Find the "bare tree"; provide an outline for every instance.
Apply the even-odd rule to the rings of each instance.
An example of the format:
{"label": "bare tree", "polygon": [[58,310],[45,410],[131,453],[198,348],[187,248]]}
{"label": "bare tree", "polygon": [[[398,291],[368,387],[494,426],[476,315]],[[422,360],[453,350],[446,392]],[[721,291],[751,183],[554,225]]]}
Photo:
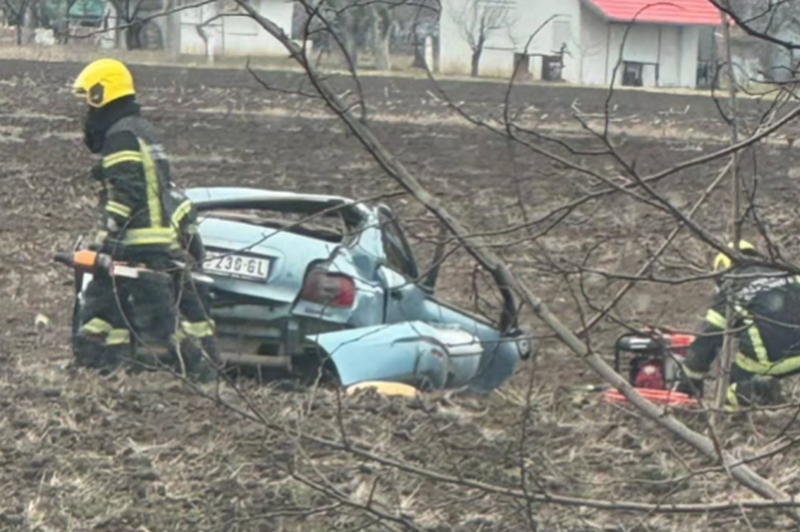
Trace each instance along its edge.
{"label": "bare tree", "polygon": [[35,4],[37,0],[4,0],[6,17],[10,23],[16,27],[16,41],[17,45],[23,45],[23,28],[30,24],[31,12],[34,8]]}
{"label": "bare tree", "polygon": [[[336,51],[343,53],[347,61],[358,68],[360,51],[367,50],[373,57],[376,69],[380,71],[391,71],[391,45],[394,25],[394,4],[381,1],[375,2],[368,0],[315,0],[313,1],[300,3],[298,11],[301,15],[296,17],[296,25],[302,30],[308,23],[307,34],[321,54]],[[404,5],[401,0],[397,5]]]}
{"label": "bare tree", "polygon": [[477,77],[479,73],[481,56],[487,43],[493,35],[502,30],[509,30],[513,23],[511,10],[515,4],[508,0],[464,0],[464,2],[452,1],[448,10],[454,23],[458,26],[460,34],[472,51],[471,60],[471,76]]}
{"label": "bare tree", "polygon": [[[733,160],[712,173],[715,177],[689,211],[676,204],[657,186],[688,169],[728,159],[734,153],[747,151],[800,115],[800,108],[793,106],[788,111],[779,105],[741,141],[735,138],[731,145],[646,174],[616,144],[611,130],[613,82],[600,120],[575,109],[576,120],[595,144],[590,148],[574,146],[526,124],[512,109],[513,81],[508,87],[502,116],[491,119],[470,115],[437,85],[440,95],[455,112],[480,128],[572,172],[555,174],[559,180],[570,174],[577,183],[583,178],[598,185],[579,198],[531,219],[524,204],[518,205],[525,222],[498,230],[474,231],[451,212],[446,200],[434,196],[377,137],[368,124],[362,91],[335,91],[325,75],[316,69],[302,47],[292,42],[280,28],[241,0],[242,8],[285,46],[288,52],[304,68],[317,98],[338,116],[384,172],[451,232],[453,241],[468,252],[488,276],[492,277],[503,296],[515,292],[560,341],[607,383],[616,388],[651,421],[712,464],[713,471],[728,475],[769,501],[704,502],[697,504],[666,504],[661,498],[651,503],[601,501],[553,494],[530,466],[526,457],[528,431],[523,429],[519,444],[519,484],[512,487],[495,480],[474,480],[452,463],[453,473],[385,455],[351,434],[340,396],[336,395],[338,438],[322,435],[309,426],[288,428],[277,423],[243,393],[244,409],[225,401],[225,406],[260,424],[271,434],[282,435],[295,442],[297,458],[287,473],[335,504],[352,508],[390,529],[420,530],[420,526],[398,504],[394,510],[374,497],[380,483],[377,477],[362,498],[347,495],[310,455],[309,448],[323,448],[330,452],[348,453],[357,459],[455,489],[461,496],[510,498],[524,506],[521,513],[528,529],[538,529],[537,505],[585,506],[614,512],[677,513],[701,513],[762,508],[785,508],[795,520],[797,504],[787,493],[749,467],[751,458],[739,459],[721,443],[721,425],[711,419],[704,435],[701,428],[687,426],[676,412],[659,408],[637,392],[626,379],[614,371],[594,348],[590,333],[603,318],[611,318],[630,328],[634,325],[613,312],[630,288],[643,281],[670,283],[687,282],[647,277],[649,271],[682,229],[700,245],[730,254],[735,261],[748,261],[739,252],[728,250],[722,240],[694,217],[726,175],[742,176],[732,171]],[[629,205],[642,205],[646,212],[661,215],[674,226],[669,236],[635,274],[602,271],[590,266],[592,250],[588,251],[584,261],[563,266],[549,259],[545,248],[541,267],[550,267],[550,273],[563,275],[574,295],[582,326],[578,334],[554,314],[519,273],[512,270],[496,249],[505,249],[515,244],[488,240],[521,232],[518,242],[534,243],[561,224],[585,203],[616,195]],[[600,308],[584,284],[589,273],[626,283],[623,288]],[[525,426],[533,406],[530,392],[521,403]],[[593,167],[589,162],[600,156],[612,162],[611,169]],[[796,274],[799,269],[784,260],[769,261]],[[757,205],[751,202],[742,212],[757,212]],[[358,75],[353,67],[353,85],[360,90]],[[589,320],[584,313],[587,308],[599,311]],[[691,280],[709,279],[705,272]],[[356,95],[355,101],[344,99],[351,92]],[[775,449],[763,452],[758,459],[772,453]],[[352,110],[361,108],[360,119]],[[690,470],[690,477],[702,473]]]}
{"label": "bare tree", "polygon": [[[579,206],[602,195],[619,195],[670,217],[677,223],[674,234],[684,229],[695,239],[714,250],[728,253],[737,263],[749,260],[735,250],[728,250],[720,238],[694,219],[693,215],[725,176],[732,175],[734,180],[744,179],[740,172],[730,172],[737,162],[726,163],[697,204],[688,212],[677,206],[657,188],[657,184],[690,168],[713,163],[739,152],[745,153],[762,140],[778,131],[800,114],[800,108],[794,106],[782,112],[784,100],[776,103],[771,114],[755,127],[743,141],[734,134],[732,145],[649,174],[637,170],[635,161],[623,154],[611,135],[611,103],[615,95],[612,81],[604,111],[598,121],[576,109],[575,115],[580,125],[596,143],[595,149],[578,148],[525,125],[511,109],[513,85],[509,84],[503,117],[474,117],[440,90],[441,95],[457,113],[474,124],[564,168],[598,182],[601,189],[509,231],[530,230],[531,225],[546,224],[543,232],[527,237],[534,241],[559,224]],[[283,42],[289,52],[305,69],[312,83],[323,99],[389,175],[450,229],[455,239],[496,281],[498,286],[517,293],[552,332],[609,384],[620,390],[627,399],[649,418],[676,438],[716,463],[743,485],[766,498],[786,504],[792,499],[787,493],[739,461],[719,443],[719,425],[711,420],[707,436],[686,426],[681,420],[647,401],[620,375],[615,373],[592,347],[590,340],[583,341],[549,310],[546,305],[485,241],[485,237],[507,234],[506,230],[487,234],[476,233],[463,224],[439,199],[431,194],[382,144],[367,125],[353,117],[349,105],[342,101],[305,57],[302,50],[291,43],[277,26],[240,2],[268,32]],[[484,10],[473,7],[471,21],[467,25],[477,37],[470,43],[474,53],[482,51],[490,32],[502,26],[502,16],[484,16]],[[629,288],[637,283],[653,264],[651,259],[636,275],[619,276],[607,271],[602,274],[617,279],[627,279],[631,282],[590,320],[583,319],[583,304],[578,308],[584,325],[581,331],[584,336],[617,305]],[[574,270],[566,270],[551,263],[547,264],[566,276],[578,275],[575,297],[580,298],[592,309],[598,308],[584,287],[585,264],[577,264]],[[614,168],[612,175],[588,165],[584,157],[608,157]],[[789,262],[771,259],[768,263],[794,273],[799,270]],[[751,202],[740,210],[735,208],[735,217],[758,211],[757,205]],[[659,254],[668,248],[673,234],[659,250]],[[479,54],[473,57],[473,68],[479,62]],[[406,528],[413,529],[413,524],[404,523]],[[525,206],[520,204],[520,209],[525,215]],[[523,493],[528,489],[523,482]],[[620,70],[617,64],[614,75]]]}
{"label": "bare tree", "polygon": [[376,69],[380,71],[391,71],[391,41],[393,21],[390,9],[386,4],[373,3],[370,7],[370,22],[371,48],[375,63]]}
{"label": "bare tree", "polygon": [[[585,365],[608,386],[618,389],[638,412],[609,419],[600,439],[611,451],[597,461],[609,461],[644,441],[666,448],[680,465],[680,474],[640,478],[622,470],[611,480],[606,466],[600,479],[563,473],[560,466],[581,458],[573,432],[559,442],[566,457],[561,462],[544,452],[533,457],[535,412],[546,402],[535,394],[536,379],[551,368],[526,366],[526,390],[508,394],[508,404],[517,407],[519,431],[501,446],[508,452],[485,456],[479,448],[450,445],[435,406],[423,403],[412,427],[394,431],[386,440],[364,431],[364,424],[348,415],[349,406],[336,391],[318,399],[324,392],[315,387],[303,413],[326,407],[326,424],[317,426],[299,414],[288,421],[275,413],[293,409],[268,408],[231,383],[237,400],[207,397],[264,428],[259,441],[279,438],[291,448],[291,460],[284,455],[271,466],[323,497],[325,503],[292,510],[303,517],[345,509],[360,515],[362,529],[377,525],[390,530],[422,530],[406,499],[393,502],[380,495],[383,484],[393,485],[399,476],[409,480],[401,496],[416,492],[416,485],[431,483],[450,499],[435,502],[435,510],[454,505],[463,513],[480,500],[506,521],[495,529],[538,529],[543,507],[573,508],[582,529],[608,529],[584,514],[586,508],[624,517],[637,513],[630,526],[614,522],[614,529],[650,528],[643,519],[668,514],[707,516],[720,513],[727,527],[733,521],[753,530],[752,513],[772,511],[776,519],[800,520],[793,490],[796,471],[785,477],[762,465],[777,457],[784,460],[799,444],[796,399],[783,407],[785,425],[765,436],[757,430],[743,436],[736,418],[692,416],[652,403],[605,361],[599,324],[607,323],[635,332],[658,321],[662,315],[633,316],[622,304],[634,290],[654,284],[660,292],[676,286],[703,287],[719,277],[693,259],[708,253],[727,252],[735,263],[768,266],[797,276],[800,270],[776,243],[773,229],[764,220],[762,188],[766,180],[760,165],[762,143],[773,142],[800,114],[795,87],[776,84],[766,107],[746,121],[732,86],[729,109],[719,102],[723,123],[731,126],[730,142],[723,133],[712,148],[671,163],[642,164],[640,152],[627,149],[622,129],[633,131],[640,117],[626,121],[612,80],[603,104],[590,113],[576,103],[571,108],[575,128],[562,137],[542,126],[524,100],[516,99],[513,79],[503,88],[504,104],[500,113],[470,111],[432,78],[436,100],[478,130],[507,144],[552,173],[536,177],[567,185],[575,196],[533,206],[520,195],[518,204],[502,206],[518,213],[518,222],[500,227],[472,227],[457,215],[458,208],[446,194],[435,195],[384,143],[372,128],[357,71],[356,42],[347,39],[318,6],[299,0],[309,15],[306,32],[326,33],[352,62],[348,89],[342,91],[279,26],[258,13],[246,0],[236,0],[243,10],[279,41],[306,73],[297,89],[278,87],[256,77],[266,89],[320,102],[338,118],[395,186],[423,207],[427,216],[446,228],[449,237],[438,237],[455,250],[465,250],[475,263],[475,277],[491,279],[502,300],[519,295],[531,317],[536,316],[553,337],[572,353],[572,365]],[[726,247],[731,233],[737,237],[743,227],[762,236],[770,250],[768,259],[754,260]],[[503,17],[483,17],[486,2],[468,25],[479,33],[473,48],[473,74],[491,32],[503,27]],[[547,238],[559,230],[572,237],[594,225],[603,231],[597,241],[567,252],[548,246]],[[718,484],[704,486],[702,500],[688,502],[679,495],[688,481],[713,476]],[[627,266],[597,255],[615,240],[634,250]],[[554,279],[564,283],[559,314],[537,292]],[[619,485],[625,495],[600,499],[570,495],[594,483],[611,492]],[[658,220],[659,234],[612,234],[615,228],[629,229],[646,218]],[[373,475],[353,489],[342,478],[348,469],[339,465],[348,458],[358,462],[358,475]],[[441,460],[419,459],[416,451],[422,447],[442,447]],[[729,6],[721,6],[747,31],[759,33]],[[731,212],[730,218],[716,224],[702,212]],[[675,188],[691,190],[692,202],[673,198]],[[729,176],[733,195],[715,194]],[[387,449],[388,440],[412,441],[408,447]],[[600,415],[594,410],[574,424],[587,425]],[[710,402],[700,402],[701,412],[720,414]],[[627,432],[618,444],[608,443],[621,428]],[[697,170],[698,184],[685,181],[687,172]],[[631,216],[631,223],[615,226],[616,217]],[[421,426],[427,430],[426,439],[414,439]],[[485,296],[473,287],[477,307]],[[800,41],[786,41],[781,46],[800,48]],[[665,143],[658,142],[653,154],[661,155]],[[513,255],[523,245],[528,257]],[[434,509],[433,501],[418,514]],[[622,54],[613,75],[619,74]],[[561,376],[547,373],[548,381]],[[566,430],[556,423],[552,431]]]}
{"label": "bare tree", "polygon": [[69,42],[70,32],[70,12],[74,5],[76,4],[77,0],[67,0],[64,5],[63,24],[63,33],[61,39],[62,44],[66,44]]}
{"label": "bare tree", "polygon": [[129,50],[140,49],[153,40],[145,34],[150,30],[158,30],[152,21],[159,16],[164,16],[173,10],[173,0],[110,0],[116,13],[117,26],[113,29],[122,32],[125,48]]}

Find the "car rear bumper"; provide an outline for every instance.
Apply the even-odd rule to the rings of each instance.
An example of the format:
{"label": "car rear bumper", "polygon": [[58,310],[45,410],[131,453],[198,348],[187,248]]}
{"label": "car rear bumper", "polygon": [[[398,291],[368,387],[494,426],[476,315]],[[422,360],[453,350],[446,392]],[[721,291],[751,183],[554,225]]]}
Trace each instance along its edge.
{"label": "car rear bumper", "polygon": [[[312,356],[320,352],[318,346],[307,338],[308,336],[345,329],[342,325],[313,319],[291,317],[273,321],[267,321],[221,318],[215,318],[217,341],[226,361],[248,365],[283,366],[290,364],[292,358]],[[273,361],[263,360],[263,364],[259,360],[275,357],[282,357]]]}

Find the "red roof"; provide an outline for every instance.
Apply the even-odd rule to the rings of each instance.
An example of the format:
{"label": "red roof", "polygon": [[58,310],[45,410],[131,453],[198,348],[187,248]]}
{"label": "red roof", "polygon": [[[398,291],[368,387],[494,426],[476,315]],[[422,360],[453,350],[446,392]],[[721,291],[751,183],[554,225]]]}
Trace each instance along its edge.
{"label": "red roof", "polygon": [[635,17],[636,22],[686,25],[703,25],[716,26],[721,25],[720,11],[708,0],[584,0],[589,6],[594,8],[612,21],[631,22]]}

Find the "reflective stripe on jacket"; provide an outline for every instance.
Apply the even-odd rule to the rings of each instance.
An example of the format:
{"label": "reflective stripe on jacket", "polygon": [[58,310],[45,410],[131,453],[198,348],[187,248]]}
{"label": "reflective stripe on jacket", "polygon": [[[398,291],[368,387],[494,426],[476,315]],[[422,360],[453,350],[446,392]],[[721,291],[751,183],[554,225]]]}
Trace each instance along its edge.
{"label": "reflective stripe on jacket", "polygon": [[110,238],[129,247],[151,246],[160,247],[171,247],[177,238],[170,221],[171,212],[164,202],[170,182],[169,164],[148,123],[139,115],[124,117],[108,129],[103,145],[102,172],[107,188],[107,195],[103,206]]}
{"label": "reflective stripe on jacket", "polygon": [[727,326],[726,315],[730,304],[732,319],[731,328],[738,342],[738,352],[734,363],[743,370],[757,375],[784,376],[800,372],[800,279],[777,270],[760,267],[744,267],[733,272],[733,278],[722,286],[711,307],[706,314],[700,334],[689,350],[684,364],[687,375],[693,378],[700,378],[709,371],[722,345]]}

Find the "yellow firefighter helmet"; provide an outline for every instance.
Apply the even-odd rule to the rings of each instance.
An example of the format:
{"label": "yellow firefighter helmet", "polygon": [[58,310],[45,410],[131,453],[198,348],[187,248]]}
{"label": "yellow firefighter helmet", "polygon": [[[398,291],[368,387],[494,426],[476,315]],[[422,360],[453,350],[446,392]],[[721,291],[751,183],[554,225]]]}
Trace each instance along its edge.
{"label": "yellow firefighter helmet", "polygon": [[127,67],[120,61],[108,58],[104,58],[95,61],[86,66],[74,81],[73,86],[73,91],[77,96],[85,97],[89,106],[100,108],[116,100],[125,96],[135,95],[133,78]]}
{"label": "yellow firefighter helmet", "polygon": [[[729,256],[723,253],[718,253],[714,259],[713,268],[715,272],[717,272],[731,268],[732,262]],[[744,240],[740,240],[739,243],[738,250],[744,252],[751,252],[747,254],[756,254],[756,249],[754,245]],[[728,245],[729,248],[734,249],[734,243],[730,242]]]}

